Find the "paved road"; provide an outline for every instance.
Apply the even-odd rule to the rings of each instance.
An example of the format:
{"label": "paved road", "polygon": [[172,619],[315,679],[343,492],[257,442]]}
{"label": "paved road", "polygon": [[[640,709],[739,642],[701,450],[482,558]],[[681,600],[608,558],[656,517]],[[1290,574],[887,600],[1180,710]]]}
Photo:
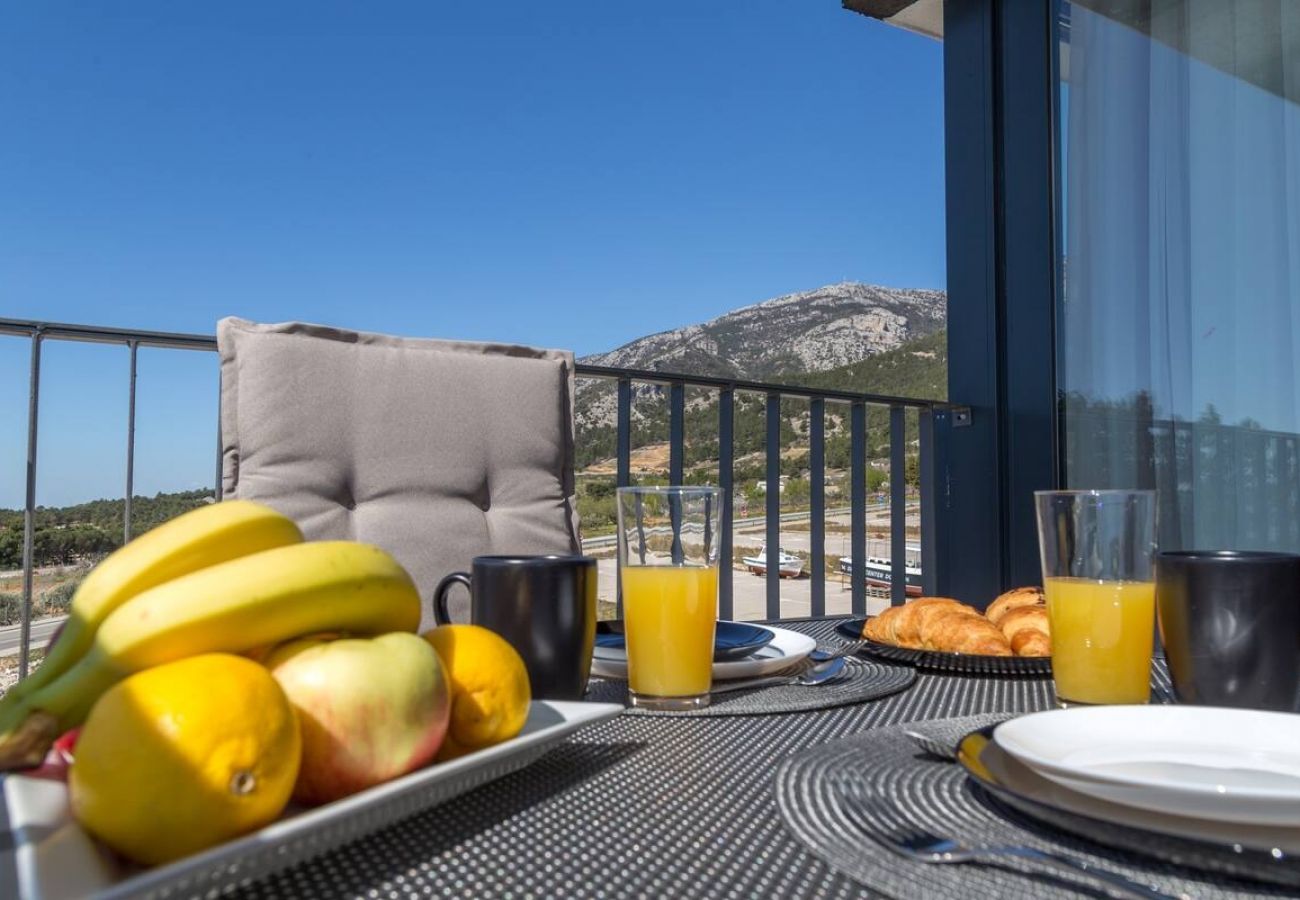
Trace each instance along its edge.
{"label": "paved road", "polygon": [[[56,617],[36,621],[31,624],[31,645],[32,649],[45,647],[54,633],[67,617]],[[21,645],[20,626],[15,625],[7,627],[0,628],[0,656],[19,655]]]}
{"label": "paved road", "polygon": [[[766,516],[752,516],[734,519],[733,524],[733,532],[737,533],[764,530],[766,526]],[[851,521],[851,507],[836,507],[825,510],[825,521],[848,525]],[[615,545],[616,535],[610,534],[601,536],[586,538],[583,542],[584,549],[593,549]],[[889,503],[868,504],[866,508],[870,521],[880,520],[888,522]],[[811,517],[810,511],[796,511],[781,514],[779,518],[782,524],[789,524],[807,522]],[[917,503],[913,501],[907,504],[910,515]]]}
{"label": "paved road", "polygon": [[[736,569],[733,576],[733,617],[737,620],[753,620],[766,618],[766,578],[753,575],[741,569]],[[808,616],[811,612],[811,578],[782,579],[780,592],[782,617]],[[825,592],[826,615],[849,614],[851,610],[851,594],[845,581],[837,577],[827,577]],[[598,559],[598,597],[613,603],[617,579],[615,559],[611,558]],[[867,598],[867,611],[873,614],[888,606],[890,601],[886,596],[872,597]]]}

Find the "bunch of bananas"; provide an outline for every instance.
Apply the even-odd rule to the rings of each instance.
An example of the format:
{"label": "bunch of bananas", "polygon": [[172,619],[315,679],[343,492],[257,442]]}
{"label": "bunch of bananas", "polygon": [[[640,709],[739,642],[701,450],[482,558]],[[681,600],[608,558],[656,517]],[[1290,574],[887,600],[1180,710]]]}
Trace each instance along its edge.
{"label": "bunch of bananas", "polygon": [[233,500],[199,508],[154,529],[112,554],[87,577],[73,597],[68,621],[40,668],[0,700],[0,771],[37,765],[58,735],[84,721],[95,701],[117,682],[138,671],[206,652],[242,653],[303,635],[324,632],[376,635],[396,631],[415,632],[420,620],[420,597],[409,575],[390,555],[373,546],[345,541],[305,542],[297,526],[281,514],[251,501]]}

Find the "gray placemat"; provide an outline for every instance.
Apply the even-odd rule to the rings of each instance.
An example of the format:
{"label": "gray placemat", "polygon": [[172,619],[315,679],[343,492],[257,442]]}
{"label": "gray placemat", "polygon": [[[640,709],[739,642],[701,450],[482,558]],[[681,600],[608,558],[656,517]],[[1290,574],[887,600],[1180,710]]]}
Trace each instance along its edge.
{"label": "gray placemat", "polygon": [[[686,900],[863,900],[880,894],[831,868],[791,835],[781,819],[772,787],[773,772],[787,756],[848,736],[916,720],[998,712],[1017,713],[1052,707],[1051,679],[956,676],[920,672],[912,688],[875,701],[838,707],[811,714],[680,718],[623,715],[578,733],[526,769],[230,895],[229,900],[323,900],[337,898],[498,898],[603,897],[612,900],[670,897]],[[823,646],[835,644],[836,618],[773,623],[811,635]]]}
{"label": "gray placemat", "polygon": [[[720,693],[713,696],[710,706],[700,710],[665,712],[629,707],[626,680],[592,678],[585,699],[589,701],[621,703],[628,707],[626,715],[673,717],[746,716],[814,711],[859,703],[892,695],[909,687],[916,681],[916,672],[912,667],[896,665],[874,660],[847,658],[843,677],[831,682],[815,686],[782,685]],[[806,660],[786,672],[799,673],[811,668],[814,663]]]}
{"label": "gray placemat", "polygon": [[[946,743],[1007,716],[995,714],[897,726],[833,742],[790,757],[778,769],[774,782],[777,804],[787,829],[815,855],[848,877],[892,897],[961,898],[992,896],[1011,898],[1076,897],[1081,893],[1107,896],[1083,874],[1076,880],[1056,873],[1044,874],[1030,863],[1010,861],[1003,865],[942,865],[911,861],[893,852],[872,836],[891,825],[917,828],[973,843],[1026,845],[1067,853],[1175,895],[1223,898],[1293,896],[1284,890],[1227,880],[1105,848],[1030,822],[990,801],[954,762],[940,760],[922,751],[903,732],[906,728],[941,737]],[[870,821],[846,808],[839,799],[850,790],[876,812]]]}

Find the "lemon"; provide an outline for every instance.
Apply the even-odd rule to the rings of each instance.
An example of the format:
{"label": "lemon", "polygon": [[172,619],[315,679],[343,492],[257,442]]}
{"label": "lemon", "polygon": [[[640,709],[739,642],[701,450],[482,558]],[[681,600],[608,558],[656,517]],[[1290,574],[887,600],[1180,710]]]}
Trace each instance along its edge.
{"label": "lemon", "polygon": [[531,696],[530,682],[523,660],[515,649],[503,638],[486,628],[470,625],[443,625],[423,635],[431,643],[441,660],[447,673],[451,692],[451,708],[448,732],[435,758],[441,762],[496,744],[513,737],[521,730],[527,717]]}
{"label": "lemon", "polygon": [[183,659],[134,674],[108,690],[95,704],[80,734],[68,780],[73,815],[88,830],[124,856],[150,866],[171,861],[261,827],[277,817],[289,799],[299,769],[301,740],[294,711],[280,686],[265,668],[243,657],[214,653]]}

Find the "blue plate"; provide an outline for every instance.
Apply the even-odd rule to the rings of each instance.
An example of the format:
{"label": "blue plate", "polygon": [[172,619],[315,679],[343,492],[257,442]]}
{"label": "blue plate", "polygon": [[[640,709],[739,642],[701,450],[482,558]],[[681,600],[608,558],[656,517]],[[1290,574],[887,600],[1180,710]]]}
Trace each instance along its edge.
{"label": "blue plate", "polygon": [[[773,632],[760,626],[730,621],[717,621],[715,633],[714,661],[735,660],[749,655],[769,643],[774,637]],[[597,648],[625,651],[625,642],[622,620],[598,621],[595,642]]]}

